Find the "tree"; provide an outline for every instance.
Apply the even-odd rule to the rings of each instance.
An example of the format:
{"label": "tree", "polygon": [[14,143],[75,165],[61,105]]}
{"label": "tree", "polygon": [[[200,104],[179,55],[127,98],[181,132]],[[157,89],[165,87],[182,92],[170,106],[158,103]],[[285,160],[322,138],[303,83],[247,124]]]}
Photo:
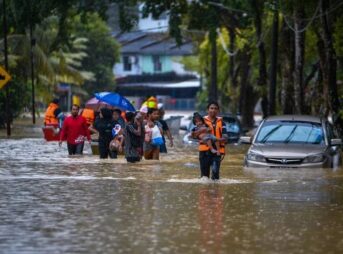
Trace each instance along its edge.
{"label": "tree", "polygon": [[75,35],[87,39],[87,47],[85,50],[87,56],[82,59],[82,67],[89,72],[94,73],[94,80],[89,80],[85,82],[85,88],[90,94],[101,91],[108,90],[115,90],[115,83],[112,68],[119,59],[119,44],[110,36],[110,31],[105,22],[95,13],[89,13],[82,18],[80,15],[76,16],[72,19],[72,31],[74,31]]}

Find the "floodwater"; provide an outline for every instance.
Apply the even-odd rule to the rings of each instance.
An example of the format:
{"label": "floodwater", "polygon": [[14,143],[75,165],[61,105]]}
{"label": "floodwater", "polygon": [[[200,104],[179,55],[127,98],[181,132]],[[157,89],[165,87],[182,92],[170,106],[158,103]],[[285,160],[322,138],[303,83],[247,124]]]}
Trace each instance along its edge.
{"label": "floodwater", "polygon": [[127,164],[123,158],[115,160],[99,160],[97,156],[91,155],[90,147],[86,144],[84,157],[68,158],[65,143],[60,149],[56,142],[45,142],[42,138],[0,139],[0,253],[194,253],[340,253],[343,248],[343,176],[342,169],[335,171],[327,169],[298,169],[245,170],[241,167],[245,147],[229,146],[229,153],[223,161],[221,171],[221,180],[215,183],[199,179],[197,152],[194,147],[184,147],[180,142],[157,162],[144,161],[136,164]]}

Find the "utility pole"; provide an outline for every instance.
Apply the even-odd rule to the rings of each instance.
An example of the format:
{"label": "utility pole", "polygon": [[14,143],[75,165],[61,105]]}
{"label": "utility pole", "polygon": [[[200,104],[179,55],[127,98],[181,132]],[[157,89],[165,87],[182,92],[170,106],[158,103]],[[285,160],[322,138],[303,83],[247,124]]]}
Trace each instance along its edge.
{"label": "utility pole", "polygon": [[276,90],[277,80],[277,67],[278,39],[278,28],[279,24],[278,19],[279,21],[278,14],[278,6],[277,1],[279,0],[274,0],[273,6],[274,10],[273,24],[272,31],[272,43],[271,60],[270,77],[269,98],[269,115],[274,115],[275,113]]}
{"label": "utility pole", "polygon": [[[8,71],[8,53],[7,36],[7,32],[6,7],[6,0],[3,0],[3,23],[4,43],[4,58],[5,70]],[[7,132],[7,136],[10,137],[11,135],[11,128],[10,123],[11,125],[10,103],[9,88],[9,84],[7,84],[6,87],[6,120]]]}

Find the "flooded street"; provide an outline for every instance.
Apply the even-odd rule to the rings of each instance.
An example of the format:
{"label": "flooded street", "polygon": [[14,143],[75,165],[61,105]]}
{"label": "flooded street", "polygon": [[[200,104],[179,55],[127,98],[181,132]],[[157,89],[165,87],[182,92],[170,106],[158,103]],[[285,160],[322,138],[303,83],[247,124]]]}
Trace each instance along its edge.
{"label": "flooded street", "polygon": [[160,162],[145,161],[135,164],[127,164],[124,158],[113,160],[99,160],[98,156],[92,155],[89,145],[85,144],[85,155],[80,158],[71,158],[67,156],[66,144],[59,148],[57,142],[46,142],[41,138],[0,139],[0,253],[183,253],[340,253],[343,247],[343,169],[335,171],[327,169],[297,169],[243,170],[242,165],[244,147],[230,146],[221,168],[221,180],[217,183],[199,180],[197,150],[193,147],[184,147],[180,142],[175,148],[169,149],[169,155],[162,155]]}

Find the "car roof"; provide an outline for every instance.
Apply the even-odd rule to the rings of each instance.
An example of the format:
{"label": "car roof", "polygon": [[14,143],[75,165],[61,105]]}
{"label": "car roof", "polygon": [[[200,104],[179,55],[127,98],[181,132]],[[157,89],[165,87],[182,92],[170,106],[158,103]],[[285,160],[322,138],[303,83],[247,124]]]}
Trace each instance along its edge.
{"label": "car roof", "polygon": [[321,123],[321,118],[319,117],[307,115],[282,115],[278,116],[271,116],[266,118],[265,121],[265,122],[274,121],[299,121],[310,122]]}

